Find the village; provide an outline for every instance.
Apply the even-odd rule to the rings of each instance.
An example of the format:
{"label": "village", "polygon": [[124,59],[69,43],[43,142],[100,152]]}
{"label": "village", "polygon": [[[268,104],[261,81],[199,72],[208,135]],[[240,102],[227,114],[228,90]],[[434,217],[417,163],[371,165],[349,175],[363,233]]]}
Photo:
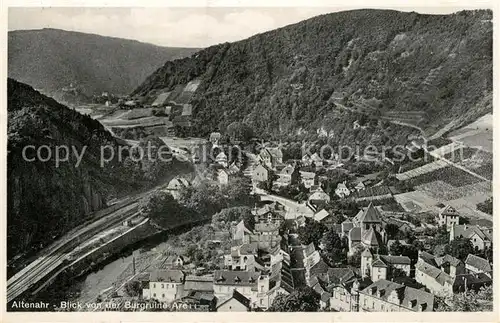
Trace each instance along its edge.
{"label": "village", "polygon": [[[432,174],[450,166],[446,163],[432,167],[439,155],[425,162],[409,162],[392,173],[386,170],[394,165],[389,162],[373,163],[358,155],[346,161],[336,154],[327,159],[321,158],[318,152],[303,154],[301,158],[287,158],[286,146],[261,144],[255,139],[244,138],[245,129],[239,129],[230,133],[213,132],[204,142],[210,149],[201,149],[199,144],[174,148],[174,155],[189,159],[196,167],[196,176],[176,176],[164,190],[178,200],[184,190],[207,181],[222,188],[230,187],[236,178],[247,178],[248,192],[255,200],[250,216],[222,218],[215,226],[215,214],[210,227],[212,234],[199,237],[198,245],[208,245],[215,250],[215,261],[203,266],[190,255],[171,251],[159,255],[158,264],[138,273],[134,266],[134,278],[126,284],[136,292],[122,292],[120,297],[138,302],[168,304],[189,304],[188,310],[223,311],[287,311],[287,300],[294,299],[306,303],[302,308],[311,311],[349,311],[353,312],[388,311],[439,311],[449,305],[455,295],[467,293],[481,293],[492,287],[492,233],[491,216],[481,211],[463,212],[454,204],[435,196],[423,202],[410,194],[422,195],[419,185],[427,185],[434,180]],[[485,185],[484,181],[457,168],[461,175],[473,180],[464,180],[463,185]],[[415,143],[406,147],[408,154],[427,154],[425,148]],[[440,148],[445,159],[456,143],[444,142]],[[184,108],[183,117],[189,121],[189,112]],[[159,105],[164,99],[161,94],[154,104]],[[446,177],[440,177],[441,183],[446,182]]]}

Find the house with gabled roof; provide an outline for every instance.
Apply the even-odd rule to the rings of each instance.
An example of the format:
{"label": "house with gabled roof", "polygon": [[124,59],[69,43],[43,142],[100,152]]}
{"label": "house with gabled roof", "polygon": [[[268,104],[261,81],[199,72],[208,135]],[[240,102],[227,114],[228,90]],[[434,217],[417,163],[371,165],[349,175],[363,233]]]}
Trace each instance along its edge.
{"label": "house with gabled roof", "polygon": [[465,267],[468,273],[485,273],[491,275],[492,275],[492,267],[490,263],[487,259],[482,258],[472,254],[469,254],[465,262]]}
{"label": "house with gabled roof", "polygon": [[359,309],[359,291],[363,289],[372,283],[369,277],[362,278],[351,269],[349,268],[331,268],[328,272],[329,283],[327,289],[331,293],[330,304],[330,308],[336,311],[349,312],[357,312]]}
{"label": "house with gabled roof", "polygon": [[278,147],[265,147],[260,150],[258,158],[268,167],[272,169],[275,169],[277,165],[278,166],[283,164],[283,154],[280,148]]}
{"label": "house with gabled roof", "polygon": [[435,295],[443,297],[449,296],[455,293],[462,292],[466,290],[478,290],[484,286],[492,285],[492,279],[484,273],[467,273],[463,262],[449,255],[441,257],[435,257],[428,253],[419,252],[419,258],[415,266],[415,280],[419,283],[425,286]]}
{"label": "house with gabled roof", "polygon": [[183,271],[179,270],[169,270],[157,269],[150,273],[148,288],[143,290],[143,298],[148,299],[154,299],[163,302],[171,302],[182,297],[184,294],[184,287],[185,275]]}
{"label": "house with gabled roof", "polygon": [[231,297],[220,300],[217,304],[216,308],[217,312],[242,312],[251,311],[251,303],[249,299],[242,294],[237,291],[238,290],[233,290]]}
{"label": "house with gabled roof", "polygon": [[345,198],[349,196],[351,192],[347,187],[346,184],[345,180],[344,182],[338,184],[335,190],[335,194],[339,197],[341,198]]}
{"label": "house with gabled roof", "polygon": [[486,248],[491,248],[492,243],[492,239],[493,233],[491,229],[484,228],[477,225],[469,225],[455,225],[451,227],[450,232],[450,241],[453,241],[455,238],[462,237],[469,239],[477,250],[483,250]]}
{"label": "house with gabled roof", "polygon": [[437,222],[441,226],[445,225],[448,232],[450,230],[452,226],[460,224],[459,223],[459,214],[456,210],[456,209],[449,205],[447,205],[439,211]]}
{"label": "house with gabled roof", "polygon": [[253,181],[258,183],[260,182],[264,182],[268,180],[272,174],[272,170],[270,168],[263,164],[258,164],[254,169],[252,175],[252,179]]}
{"label": "house with gabled roof", "polygon": [[315,221],[322,222],[326,221],[329,216],[330,218],[330,214],[327,210],[323,209],[318,212],[314,214],[313,218]]}
{"label": "house with gabled roof", "polygon": [[432,312],[434,309],[434,295],[423,290],[421,290],[410,287],[386,280],[382,279],[371,284],[359,292],[359,312]]}
{"label": "house with gabled roof", "polygon": [[398,271],[409,277],[410,275],[410,271],[411,259],[406,256],[378,255],[373,255],[367,247],[361,254],[361,277],[369,277],[373,282],[382,279],[390,279]]}

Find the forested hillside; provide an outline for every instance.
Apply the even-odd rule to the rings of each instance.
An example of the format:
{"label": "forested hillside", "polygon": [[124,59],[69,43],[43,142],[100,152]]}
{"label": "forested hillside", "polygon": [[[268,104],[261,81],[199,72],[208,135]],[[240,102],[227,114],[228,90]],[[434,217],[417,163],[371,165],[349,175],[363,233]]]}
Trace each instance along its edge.
{"label": "forested hillside", "polygon": [[[321,128],[339,143],[374,140],[381,143],[409,135],[413,130],[395,125],[408,123],[423,128],[429,136],[453,120],[457,126],[492,111],[492,11],[463,11],[450,15],[430,15],[383,10],[356,10],[323,15],[234,43],[225,43],[207,48],[187,58],[167,62],[131,94],[142,97],[162,89],[169,91],[180,85],[198,78],[201,82],[191,101],[194,108],[194,135],[206,135],[215,129],[224,130],[232,121],[242,121],[254,127],[256,133],[276,137],[304,134],[315,135]],[[372,129],[353,129],[352,122],[361,119],[368,122],[375,117]]]}
{"label": "forested hillside", "polygon": [[80,90],[82,95],[90,96],[104,92],[109,92],[122,95],[127,94],[140,84],[150,74],[162,65],[165,61],[186,56],[194,53],[198,49],[188,48],[176,48],[162,47],[137,41],[55,29],[43,29],[39,30],[22,30],[8,32],[8,74],[10,78],[29,84],[49,95],[60,94],[63,87],[69,87],[71,83]]}
{"label": "forested hillside", "polygon": [[[89,214],[104,207],[109,199],[132,192],[140,188],[151,186],[168,173],[169,164],[156,160],[143,160],[129,157],[134,151],[123,150],[122,159],[118,158],[118,144],[113,136],[98,122],[87,115],[83,115],[41,94],[27,85],[8,78],[8,115],[7,204],[7,238],[8,258],[38,249],[75,226],[83,222]],[[56,164],[56,147],[61,147],[59,164]],[[101,163],[101,147],[105,147],[103,156],[110,161]],[[63,147],[68,147],[69,159],[65,158]],[[149,137],[141,145],[155,139]],[[114,151],[114,159],[108,154]]]}

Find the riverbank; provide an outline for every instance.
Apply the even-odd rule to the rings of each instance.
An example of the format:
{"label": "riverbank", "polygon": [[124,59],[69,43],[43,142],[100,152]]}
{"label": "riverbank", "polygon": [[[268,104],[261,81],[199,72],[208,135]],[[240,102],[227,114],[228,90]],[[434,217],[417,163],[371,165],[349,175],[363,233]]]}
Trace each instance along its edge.
{"label": "riverbank", "polygon": [[[164,260],[164,256],[170,248],[168,242],[172,239],[197,227],[210,222],[211,217],[197,222],[183,225],[175,228],[154,233],[119,250],[115,253],[109,254],[77,274],[73,271],[67,270],[60,274],[54,282],[47,288],[41,291],[36,295],[31,295],[22,300],[26,302],[44,302],[49,304],[48,309],[40,309],[40,311],[57,311],[62,302],[96,303],[101,299],[111,298],[115,296],[123,296],[123,285],[134,276],[133,254],[136,254],[135,267],[136,275],[150,268],[158,267]],[[12,309],[12,311],[23,311],[23,309]],[[73,309],[77,311],[83,309]]]}

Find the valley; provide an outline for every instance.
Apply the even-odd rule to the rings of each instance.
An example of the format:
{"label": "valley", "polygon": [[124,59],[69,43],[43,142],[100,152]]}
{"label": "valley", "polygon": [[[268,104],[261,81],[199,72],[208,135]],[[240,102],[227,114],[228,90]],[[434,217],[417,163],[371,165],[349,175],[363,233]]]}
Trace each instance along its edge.
{"label": "valley", "polygon": [[[179,303],[200,311],[330,312],[451,311],[459,307],[461,297],[474,300],[466,311],[490,311],[493,303],[489,296],[493,283],[493,146],[492,27],[490,10],[468,10],[446,15],[367,9],[329,13],[238,41],[197,49],[160,47],[127,40],[54,30],[10,32],[9,71],[8,87],[7,298],[9,311],[21,311],[14,302],[47,302],[49,311],[177,311]],[[22,62],[32,49],[26,42],[35,35],[47,40],[49,50],[74,46],[56,57],[39,52],[43,67],[32,72]],[[37,155],[42,145],[50,152],[53,147],[72,147],[83,152],[78,163],[53,163]],[[93,305],[70,308],[66,302]],[[101,58],[95,66],[88,66],[91,57]],[[88,56],[83,63],[79,49]],[[57,95],[62,86],[66,95]]]}

